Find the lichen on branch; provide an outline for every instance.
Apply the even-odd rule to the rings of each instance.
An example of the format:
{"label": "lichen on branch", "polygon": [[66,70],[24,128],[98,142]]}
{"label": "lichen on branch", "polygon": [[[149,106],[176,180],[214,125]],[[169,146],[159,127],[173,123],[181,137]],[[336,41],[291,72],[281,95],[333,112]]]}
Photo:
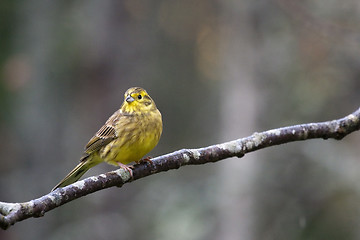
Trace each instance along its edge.
{"label": "lichen on branch", "polygon": [[232,141],[197,149],[184,149],[154,158],[151,163],[147,161],[142,162],[133,166],[133,177],[123,168],[96,176],[90,177],[54,191],[36,199],[27,202],[19,203],[12,203],[0,202],[0,228],[6,229],[17,222],[24,220],[31,217],[42,217],[47,212],[73,200],[100,190],[115,186],[120,187],[125,184],[147,176],[166,171],[179,168],[186,165],[196,165],[219,161],[231,157],[242,157],[247,153],[271,146],[278,145],[291,142],[317,138],[327,139],[331,138],[339,140],[351,133],[360,129],[360,108],[346,117],[337,120],[315,123],[310,123],[297,125],[274,129],[258,133],[255,133],[250,136]]}

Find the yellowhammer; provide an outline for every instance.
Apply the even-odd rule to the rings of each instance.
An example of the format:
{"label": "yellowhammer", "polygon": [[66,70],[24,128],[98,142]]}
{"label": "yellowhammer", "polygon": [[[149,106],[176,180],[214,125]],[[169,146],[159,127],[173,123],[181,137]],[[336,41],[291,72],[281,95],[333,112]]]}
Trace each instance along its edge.
{"label": "yellowhammer", "polygon": [[134,161],[138,161],[156,146],[160,138],[162,131],[162,119],[160,111],[156,107],[155,103],[144,89],[137,87],[133,87],[126,91],[124,97],[124,101],[120,109],[113,114],[100,129],[90,140],[87,145],[78,165],[59,183],[52,190],[66,186],[76,181],[88,170],[92,167],[104,161],[105,162],[128,170],[132,177],[132,170],[126,164]]}

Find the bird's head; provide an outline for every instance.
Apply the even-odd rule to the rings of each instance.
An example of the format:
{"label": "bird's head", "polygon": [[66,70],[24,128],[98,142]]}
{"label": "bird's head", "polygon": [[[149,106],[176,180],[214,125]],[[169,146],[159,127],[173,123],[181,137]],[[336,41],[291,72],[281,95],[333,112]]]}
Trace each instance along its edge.
{"label": "bird's head", "polygon": [[122,105],[121,109],[123,113],[147,113],[148,111],[152,111],[157,109],[155,104],[154,102],[147,92],[143,88],[137,87],[132,87],[125,92],[124,97],[124,101]]}

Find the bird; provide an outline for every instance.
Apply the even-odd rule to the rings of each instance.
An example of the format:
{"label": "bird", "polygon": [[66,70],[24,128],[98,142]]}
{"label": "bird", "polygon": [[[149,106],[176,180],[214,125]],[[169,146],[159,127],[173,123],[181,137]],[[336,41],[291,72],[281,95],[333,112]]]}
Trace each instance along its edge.
{"label": "bird", "polygon": [[[126,165],[132,162],[138,162],[157,145],[161,136],[163,127],[162,122],[162,116],[155,103],[146,90],[140,87],[132,87],[127,90],[124,95],[124,100],[121,106],[105,123],[88,142],[80,159],[80,163],[62,180],[52,189],[52,191],[78,181],[86,171],[102,162],[117,166],[129,172],[132,178],[132,171],[131,166]],[[147,158],[146,161],[152,161]]]}

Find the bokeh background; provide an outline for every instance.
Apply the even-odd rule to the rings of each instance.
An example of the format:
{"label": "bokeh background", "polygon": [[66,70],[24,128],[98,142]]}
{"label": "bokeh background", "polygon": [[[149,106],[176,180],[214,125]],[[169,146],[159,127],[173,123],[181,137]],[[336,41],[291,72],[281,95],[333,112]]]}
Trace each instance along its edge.
{"label": "bokeh background", "polygon": [[[164,126],[163,136],[158,146],[149,154],[153,157],[183,148],[196,148],[247,136],[257,131],[301,123],[330,120],[342,117],[358,108],[360,97],[360,2],[356,0],[268,0],[193,0],[171,1],[121,0],[85,1],[1,0],[0,5],[0,201],[18,202],[30,200],[45,194],[76,165],[86,142],[121,104],[125,90],[133,86],[145,87],[154,99],[163,116]],[[148,177],[124,186],[98,192],[72,202],[47,213],[41,218],[24,220],[6,231],[0,231],[0,239],[47,239],[51,240],[70,239],[195,239],[255,239],[275,240],[290,239],[360,239],[360,199],[360,133],[356,132],[341,141],[329,140],[313,140],[288,144],[251,153],[240,159],[229,159],[213,164],[186,167]],[[86,176],[111,171],[113,167],[102,164],[89,171]]]}

